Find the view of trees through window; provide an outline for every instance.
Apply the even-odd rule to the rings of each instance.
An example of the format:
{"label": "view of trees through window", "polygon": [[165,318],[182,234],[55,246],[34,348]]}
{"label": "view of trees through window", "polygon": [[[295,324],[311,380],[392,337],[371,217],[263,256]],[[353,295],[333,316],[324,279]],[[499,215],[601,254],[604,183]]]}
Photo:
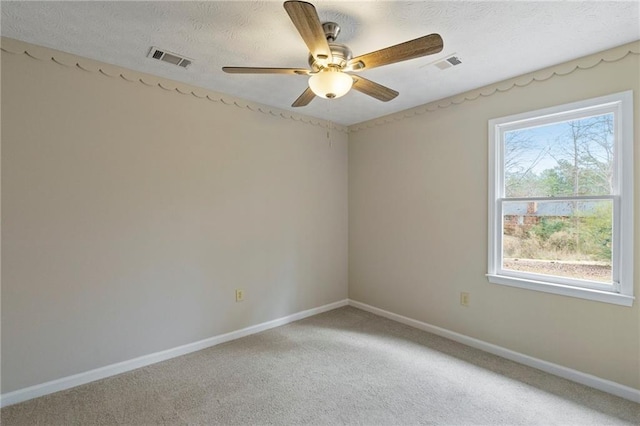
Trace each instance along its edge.
{"label": "view of trees through window", "polygon": [[[503,205],[503,268],[512,270],[612,283],[612,231],[613,195],[614,145],[614,117],[613,113],[504,132],[503,147],[505,198]],[[527,201],[530,196],[537,199]],[[550,197],[546,201],[539,197]],[[520,200],[509,201],[509,197]]]}

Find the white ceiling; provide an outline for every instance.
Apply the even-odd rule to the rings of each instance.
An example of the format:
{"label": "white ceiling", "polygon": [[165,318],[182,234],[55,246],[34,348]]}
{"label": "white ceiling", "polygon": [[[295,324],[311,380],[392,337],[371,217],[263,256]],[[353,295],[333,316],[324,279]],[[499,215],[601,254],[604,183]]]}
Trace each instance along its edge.
{"label": "white ceiling", "polygon": [[[314,99],[309,106],[294,109],[289,106],[307,86],[307,77],[290,75],[232,75],[221,72],[223,66],[307,67],[307,50],[280,1],[138,2],[117,1],[51,2],[1,2],[1,35],[175,80],[283,109],[348,125],[379,117],[562,62],[640,39],[640,1],[421,1],[330,1],[314,0],[321,21],[335,21],[343,28],[337,42],[349,45],[355,56],[432,33],[438,33],[444,38],[444,50],[439,54],[364,71],[363,76],[401,92],[397,99],[384,103],[354,91],[337,100]],[[193,58],[193,66],[185,69],[146,57],[152,45]],[[432,64],[454,54],[464,62],[455,68],[440,70]]]}

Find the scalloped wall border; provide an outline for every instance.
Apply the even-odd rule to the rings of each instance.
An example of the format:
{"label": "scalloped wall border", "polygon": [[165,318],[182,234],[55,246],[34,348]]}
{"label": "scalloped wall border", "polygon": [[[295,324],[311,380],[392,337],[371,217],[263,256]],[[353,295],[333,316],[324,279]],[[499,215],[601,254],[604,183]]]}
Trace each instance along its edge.
{"label": "scalloped wall border", "polygon": [[71,69],[79,70],[132,83],[139,83],[149,87],[154,87],[184,95],[190,95],[196,98],[248,110],[252,112],[260,113],[282,119],[288,119],[332,131],[336,130],[348,134],[348,127],[329,121],[303,115],[296,114],[261,104],[253,103],[224,94],[197,87],[145,73],[135,71],[52,49],[5,37],[1,37],[0,52],[11,54],[23,54],[35,60],[42,61],[50,61],[58,65]]}
{"label": "scalloped wall border", "polygon": [[536,82],[544,81],[556,76],[564,76],[579,70],[586,70],[602,64],[620,61],[630,55],[640,55],[640,41],[633,42],[608,50],[549,67],[443,99],[385,116],[349,126],[344,126],[328,121],[297,114],[260,104],[253,103],[216,92],[151,75],[96,61],[64,52],[1,36],[0,51],[11,54],[24,54],[32,59],[44,61],[49,60],[61,66],[93,73],[112,78],[119,78],[124,81],[132,83],[137,82],[149,87],[154,87],[184,95],[191,95],[198,99],[202,99],[283,119],[287,119],[330,130],[336,130],[347,134],[395,122],[480,98],[491,96],[499,92],[505,92],[517,87],[524,87]]}
{"label": "scalloped wall border", "polygon": [[631,55],[640,55],[640,41],[636,41],[621,46],[549,67],[496,83],[476,89],[457,95],[439,100],[423,105],[371,120],[349,126],[350,133],[399,121],[449,107],[453,105],[458,105],[468,101],[473,101],[481,97],[488,97],[500,92],[506,92],[516,87],[524,87],[535,82],[542,82],[557,76],[564,76],[579,70],[584,70],[593,68],[603,63],[617,62]]}

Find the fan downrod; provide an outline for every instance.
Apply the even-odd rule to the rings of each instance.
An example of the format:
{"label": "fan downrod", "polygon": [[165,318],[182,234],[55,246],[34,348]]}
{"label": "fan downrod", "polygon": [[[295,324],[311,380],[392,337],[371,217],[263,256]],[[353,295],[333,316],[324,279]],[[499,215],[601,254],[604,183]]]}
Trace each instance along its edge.
{"label": "fan downrod", "polygon": [[340,32],[340,27],[337,23],[333,22],[326,22],[322,24],[322,25],[325,35],[326,38],[329,43],[335,42]]}

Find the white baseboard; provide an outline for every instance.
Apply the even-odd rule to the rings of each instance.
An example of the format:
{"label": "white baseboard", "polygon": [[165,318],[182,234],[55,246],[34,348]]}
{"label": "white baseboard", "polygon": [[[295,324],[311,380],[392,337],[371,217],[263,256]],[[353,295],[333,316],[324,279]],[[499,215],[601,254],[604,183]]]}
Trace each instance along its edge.
{"label": "white baseboard", "polygon": [[464,335],[436,326],[400,315],[350,299],[349,305],[372,313],[449,339],[481,350],[540,370],[617,396],[640,403],[640,390],[556,364],[539,359]]}
{"label": "white baseboard", "polygon": [[340,301],[304,311],[242,329],[162,351],[77,374],[21,389],[0,395],[0,407],[6,406],[67,389],[126,372],[152,364],[197,351],[223,343],[267,330],[347,305],[349,300],[345,299]]}

